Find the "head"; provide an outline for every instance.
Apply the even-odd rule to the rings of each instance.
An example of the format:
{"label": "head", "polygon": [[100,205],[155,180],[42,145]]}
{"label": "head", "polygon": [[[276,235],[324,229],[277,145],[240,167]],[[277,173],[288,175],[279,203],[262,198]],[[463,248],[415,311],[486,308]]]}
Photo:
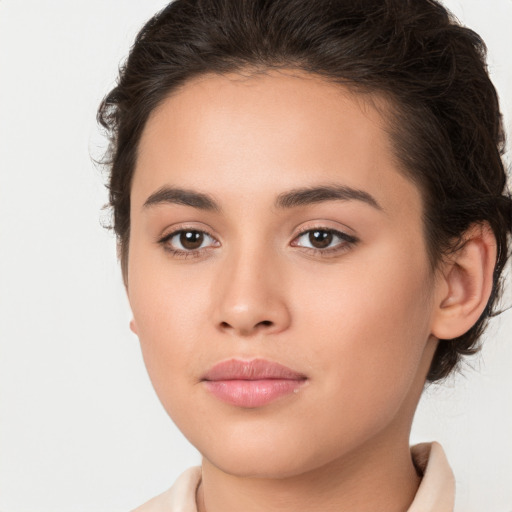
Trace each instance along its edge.
{"label": "head", "polygon": [[110,135],[109,162],[111,169],[109,189],[123,275],[126,285],[130,234],[130,196],[140,139],[150,114],[171,94],[193,79],[205,74],[252,73],[285,68],[301,70],[367,95],[377,93],[387,100],[387,126],[401,170],[418,187],[422,194],[425,237],[431,265],[434,269],[445,255],[460,247],[467,229],[477,223],[488,223],[496,238],[498,253],[491,296],[479,321],[464,335],[440,344],[429,373],[429,380],[444,378],[455,368],[462,355],[474,354],[487,319],[491,315],[499,294],[501,274],[507,259],[507,237],[511,225],[510,198],[506,191],[506,176],[503,165],[504,137],[496,92],[488,76],[485,61],[485,45],[476,33],[459,25],[439,3],[427,0],[405,2],[392,0],[311,3],[298,0],[267,2],[217,0],[203,1],[174,1],[149,21],[139,33],[128,60],[121,70],[118,84],[103,101],[97,116]]}
{"label": "head", "polygon": [[[232,336],[237,319],[228,322],[229,310],[237,313],[236,296],[245,285],[247,294],[274,312],[262,312],[252,331],[238,330],[240,338],[268,335],[278,340],[296,321],[280,292],[261,292],[252,281],[250,263],[263,288],[279,287],[305,303],[336,317],[336,308],[355,314],[334,287],[320,300],[321,291],[302,293],[296,276],[273,249],[254,261],[246,255],[258,253],[256,245],[240,259],[216,249],[246,246],[251,237],[243,237],[234,224],[245,219],[253,232],[286,238],[277,226],[290,226],[288,246],[300,250],[303,258],[312,239],[293,230],[304,218],[282,217],[275,225],[276,205],[299,204],[312,189],[323,200],[308,199],[307,205],[323,204],[326,195],[346,194],[346,219],[389,213],[395,223],[389,233],[404,230],[394,248],[394,266],[387,268],[385,252],[366,253],[359,258],[349,252],[360,236],[351,230],[351,221],[334,222],[328,212],[314,210],[314,218],[329,218],[331,223],[317,234],[345,251],[350,274],[335,274],[353,290],[364,287],[369,316],[363,324],[378,325],[374,331],[350,323],[350,334],[371,338],[380,330],[393,333],[393,322],[408,319],[416,327],[402,326],[400,343],[387,352],[386,364],[398,375],[402,366],[405,381],[446,378],[463,356],[476,352],[479,338],[498,298],[502,271],[507,259],[512,214],[503,163],[504,139],[497,97],[485,66],[485,46],[477,34],[461,26],[434,0],[357,0],[344,2],[292,0],[176,0],[150,20],[140,32],[115,86],[99,109],[99,119],[110,135],[110,198],[123,273],[137,324],[144,324],[163,314],[166,304],[152,303],[150,312],[144,312],[144,294],[138,294],[145,280],[156,287],[164,280],[167,297],[184,288],[173,279],[190,279],[190,294],[177,299],[198,306],[197,322],[215,309],[217,334]],[[153,233],[153,242],[182,247],[186,228],[192,241],[191,250],[206,248],[210,264],[203,252],[205,274],[192,276],[189,269],[196,264],[185,260],[168,273],[151,262],[154,274],[140,274],[144,258],[139,241],[142,223],[140,211],[165,202],[208,213],[209,217],[196,216],[178,231]],[[432,333],[432,316],[421,316],[449,288],[465,288],[464,262],[481,258],[489,280],[470,316],[455,329],[444,316]],[[309,263],[298,263],[305,275],[313,275],[326,286],[333,281],[333,266],[324,259],[321,268],[305,269]],[[382,275],[394,268],[404,280],[397,306],[389,308],[391,285]],[[146,361],[157,358],[151,326],[139,332]],[[327,185],[339,185],[332,161],[337,139],[343,152],[336,164],[347,171],[340,177],[343,190],[328,190]],[[225,305],[212,305],[197,291],[213,286]],[[409,353],[403,351],[409,337],[430,340]],[[235,290],[219,277],[228,268],[241,288]],[[164,405],[167,383],[153,379]],[[406,397],[379,397],[399,407]],[[306,121],[312,128],[310,135],[294,129]],[[300,228],[318,229],[326,226],[310,223]],[[376,359],[363,370],[369,372],[380,363]],[[302,200],[289,193],[300,188]],[[252,218],[244,213],[244,203],[253,213]],[[365,279],[351,280],[353,274],[365,275]],[[453,295],[443,303],[448,311]],[[347,357],[341,349],[334,357]],[[408,255],[406,240],[413,244]],[[185,327],[178,335],[187,338]],[[251,204],[251,194],[260,200]]]}

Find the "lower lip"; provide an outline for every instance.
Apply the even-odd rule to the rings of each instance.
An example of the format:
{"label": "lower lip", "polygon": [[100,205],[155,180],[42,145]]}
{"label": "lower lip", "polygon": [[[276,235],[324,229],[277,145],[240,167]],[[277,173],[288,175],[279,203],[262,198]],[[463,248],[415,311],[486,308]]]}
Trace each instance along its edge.
{"label": "lower lip", "polygon": [[266,379],[262,380],[236,380],[204,381],[206,388],[215,396],[219,399],[225,402],[239,407],[252,408],[260,407],[268,404],[279,398],[292,394],[297,393],[300,387],[304,384],[305,380],[281,379]]}

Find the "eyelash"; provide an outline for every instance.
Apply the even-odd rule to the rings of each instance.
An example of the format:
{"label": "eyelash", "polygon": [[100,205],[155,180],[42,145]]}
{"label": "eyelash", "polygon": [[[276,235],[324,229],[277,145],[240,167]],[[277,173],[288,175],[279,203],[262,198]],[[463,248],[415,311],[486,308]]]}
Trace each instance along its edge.
{"label": "eyelash", "polygon": [[211,234],[204,230],[191,228],[180,228],[164,236],[157,242],[162,245],[166,251],[170,253],[174,257],[181,259],[186,259],[199,257],[206,251],[212,248],[212,246],[204,247],[193,250],[185,250],[173,248],[170,244],[170,241],[177,236],[186,233],[197,233],[210,238],[218,244],[218,242]]}
{"label": "eyelash", "polygon": [[[300,232],[294,239],[291,244],[293,247],[300,247],[310,253],[315,255],[319,255],[325,257],[336,255],[344,252],[352,247],[359,241],[356,237],[335,229],[322,227],[308,227]],[[306,234],[310,234],[315,232],[320,232],[332,235],[340,239],[340,241],[335,245],[331,247],[320,249],[320,248],[300,246],[295,242]]]}
{"label": "eyelash", "polygon": [[[331,228],[319,227],[303,229],[293,240],[290,244],[294,247],[300,247],[304,250],[309,253],[326,257],[344,252],[356,244],[359,240],[355,237],[346,233]],[[191,250],[176,249],[171,246],[170,241],[175,237],[187,233],[196,233],[211,238],[216,244],[220,244],[211,234],[204,230],[194,229],[180,228],[162,237],[158,242],[168,252],[174,257],[184,259],[200,257],[205,252],[216,246],[212,245]],[[297,241],[305,235],[315,232],[321,232],[333,235],[341,240],[335,246],[324,248],[306,247],[298,244]]]}

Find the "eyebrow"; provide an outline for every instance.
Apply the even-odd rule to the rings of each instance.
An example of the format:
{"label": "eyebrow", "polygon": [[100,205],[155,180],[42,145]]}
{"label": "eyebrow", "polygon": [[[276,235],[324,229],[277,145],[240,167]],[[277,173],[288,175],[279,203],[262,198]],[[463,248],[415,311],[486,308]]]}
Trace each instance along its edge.
{"label": "eyebrow", "polygon": [[201,210],[212,211],[220,211],[219,205],[209,195],[191,190],[167,186],[164,186],[149,196],[142,208],[147,208],[163,204],[176,204],[188,206]]}
{"label": "eyebrow", "polygon": [[374,197],[365,191],[342,185],[323,185],[325,186],[314,187],[298,188],[285,193],[280,194],[276,200],[275,205],[279,208],[291,208],[313,204],[321,202],[336,200],[346,201],[351,200],[361,201],[369,205],[378,210],[383,211],[382,207]]}
{"label": "eyebrow", "polygon": [[[378,210],[383,211],[383,209],[374,197],[365,191],[342,185],[323,185],[323,186],[299,188],[280,194],[275,201],[275,206],[280,209],[286,209],[309,205],[322,202],[337,200],[346,201],[351,200],[355,200],[363,202]],[[163,186],[148,197],[143,206],[144,209],[163,204],[176,204],[188,206],[201,210],[218,212],[222,210],[218,204],[210,195],[192,190],[168,186]]]}

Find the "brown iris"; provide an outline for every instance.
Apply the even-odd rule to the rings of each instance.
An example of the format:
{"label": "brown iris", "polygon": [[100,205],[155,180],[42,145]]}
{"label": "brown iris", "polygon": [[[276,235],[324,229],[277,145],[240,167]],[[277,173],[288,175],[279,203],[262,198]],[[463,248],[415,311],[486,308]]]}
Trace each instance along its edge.
{"label": "brown iris", "polygon": [[195,250],[201,247],[204,240],[204,233],[197,231],[182,231],[179,238],[182,247],[188,250]]}
{"label": "brown iris", "polygon": [[312,246],[319,249],[325,248],[329,246],[332,242],[333,238],[333,233],[326,231],[322,231],[316,230],[318,231],[311,231],[309,234],[309,240]]}

